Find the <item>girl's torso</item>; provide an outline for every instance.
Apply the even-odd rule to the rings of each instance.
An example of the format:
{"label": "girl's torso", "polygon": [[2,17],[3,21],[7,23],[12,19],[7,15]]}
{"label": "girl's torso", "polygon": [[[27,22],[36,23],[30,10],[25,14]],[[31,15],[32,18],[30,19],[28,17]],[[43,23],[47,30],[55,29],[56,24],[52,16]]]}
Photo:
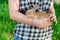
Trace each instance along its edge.
{"label": "girl's torso", "polygon": [[[52,30],[51,26],[45,29],[34,27],[31,25],[20,23],[18,23],[15,28],[14,30],[14,34],[16,34],[20,39],[21,40],[42,40],[43,38],[43,40],[48,37],[51,37],[53,31]],[[51,0],[20,0],[20,6],[19,4],[20,8],[19,11],[23,13],[24,15],[26,11],[26,10],[30,9],[36,4],[40,5],[40,9],[39,7],[36,11],[42,12],[40,11],[46,11],[47,12],[48,11],[50,6]]]}

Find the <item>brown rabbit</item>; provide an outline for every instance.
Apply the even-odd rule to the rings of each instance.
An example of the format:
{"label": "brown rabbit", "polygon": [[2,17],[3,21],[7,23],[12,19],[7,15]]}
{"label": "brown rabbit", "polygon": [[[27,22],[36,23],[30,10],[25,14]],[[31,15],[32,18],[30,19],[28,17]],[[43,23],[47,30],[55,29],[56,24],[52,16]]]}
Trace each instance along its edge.
{"label": "brown rabbit", "polygon": [[[36,5],[31,9],[26,11],[26,15],[28,18],[32,18],[39,19],[48,18],[49,14],[45,12],[35,12],[35,11],[39,6],[40,5]],[[53,21],[49,20],[47,21],[51,23]]]}
{"label": "brown rabbit", "polygon": [[40,18],[45,18],[49,16],[50,15],[45,12],[35,12],[35,11],[39,6],[40,5],[36,5],[31,9],[26,11],[26,13],[25,13],[27,17],[31,18],[42,19]]}

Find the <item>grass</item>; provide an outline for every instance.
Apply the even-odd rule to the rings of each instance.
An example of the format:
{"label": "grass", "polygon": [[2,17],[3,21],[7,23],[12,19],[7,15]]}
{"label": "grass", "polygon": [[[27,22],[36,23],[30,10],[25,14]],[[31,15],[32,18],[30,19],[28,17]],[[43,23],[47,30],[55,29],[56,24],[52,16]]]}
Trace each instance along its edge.
{"label": "grass", "polygon": [[12,40],[13,38],[13,33],[14,27],[16,23],[15,21],[10,20],[9,12],[8,5],[8,1],[6,0],[2,1],[4,0],[1,0],[0,3],[0,40]]}
{"label": "grass", "polygon": [[[0,40],[13,40],[13,31],[16,24],[16,21],[13,21],[10,19],[8,6],[8,0],[0,0]],[[54,3],[55,12],[56,10],[56,15],[58,20],[58,24],[56,26],[55,23],[52,23],[52,27],[54,31],[53,34],[52,38],[53,36],[53,40],[60,40],[60,22],[59,24],[60,20],[60,5],[58,4],[59,5],[55,4]]]}
{"label": "grass", "polygon": [[60,4],[56,5],[58,4],[54,4],[55,12],[56,10],[56,15],[58,20],[58,24],[56,26],[53,22],[52,27],[54,31],[53,34],[53,40],[60,40],[60,13],[59,15],[60,11]]}

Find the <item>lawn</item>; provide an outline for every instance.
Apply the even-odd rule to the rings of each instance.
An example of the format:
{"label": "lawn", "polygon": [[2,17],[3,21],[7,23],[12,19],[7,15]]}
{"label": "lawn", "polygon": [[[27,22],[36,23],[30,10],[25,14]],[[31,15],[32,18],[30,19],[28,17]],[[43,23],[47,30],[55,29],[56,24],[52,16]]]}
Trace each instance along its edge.
{"label": "lawn", "polygon": [[[8,0],[0,0],[0,40],[13,40],[13,31],[15,26],[17,22],[10,19],[8,6]],[[53,33],[53,37],[52,35],[53,39],[54,40],[60,40],[60,22],[59,24],[60,20],[60,13],[59,15],[60,11],[60,5],[58,4],[54,4],[55,12],[56,10],[56,15],[58,20],[58,24],[55,25],[55,23],[52,23],[52,27],[54,31]]]}

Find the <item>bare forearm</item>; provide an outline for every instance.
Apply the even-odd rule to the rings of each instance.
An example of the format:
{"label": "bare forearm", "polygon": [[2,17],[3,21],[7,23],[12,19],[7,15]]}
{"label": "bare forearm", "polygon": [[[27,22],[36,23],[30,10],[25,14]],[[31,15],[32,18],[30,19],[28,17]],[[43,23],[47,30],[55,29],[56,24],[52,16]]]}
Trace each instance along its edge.
{"label": "bare forearm", "polygon": [[32,19],[30,18],[28,18],[23,14],[19,12],[20,13],[16,13],[11,15],[11,19],[21,23],[28,24],[32,25]]}

